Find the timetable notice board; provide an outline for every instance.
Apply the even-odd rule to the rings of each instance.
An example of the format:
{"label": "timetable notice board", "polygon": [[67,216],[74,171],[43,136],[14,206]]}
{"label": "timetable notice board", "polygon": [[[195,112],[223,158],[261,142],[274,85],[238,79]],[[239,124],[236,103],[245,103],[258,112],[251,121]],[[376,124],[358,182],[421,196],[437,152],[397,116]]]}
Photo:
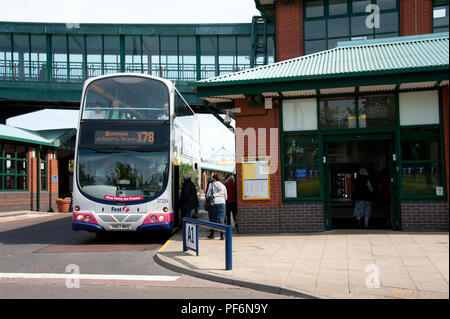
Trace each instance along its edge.
{"label": "timetable notice board", "polygon": [[242,164],[242,175],[243,185],[242,183],[243,190],[242,192],[243,196],[243,200],[266,200],[270,199],[270,182],[269,157],[244,157]]}

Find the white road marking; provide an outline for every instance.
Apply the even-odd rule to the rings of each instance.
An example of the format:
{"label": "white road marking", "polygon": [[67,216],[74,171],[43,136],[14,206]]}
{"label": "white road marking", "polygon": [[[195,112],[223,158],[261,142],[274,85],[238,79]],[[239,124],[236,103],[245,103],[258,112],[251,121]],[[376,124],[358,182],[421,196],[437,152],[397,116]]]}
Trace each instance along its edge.
{"label": "white road marking", "polygon": [[41,273],[0,273],[0,279],[74,279],[74,278],[82,280],[110,280],[133,281],[175,281],[182,276],[170,276],[148,275],[111,275],[89,274],[63,274]]}

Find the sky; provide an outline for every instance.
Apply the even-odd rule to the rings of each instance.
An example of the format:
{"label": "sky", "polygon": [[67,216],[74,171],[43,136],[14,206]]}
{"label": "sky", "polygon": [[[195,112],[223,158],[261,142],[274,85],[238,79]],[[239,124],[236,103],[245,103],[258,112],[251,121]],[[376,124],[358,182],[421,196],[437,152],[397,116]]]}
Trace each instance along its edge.
{"label": "sky", "polygon": [[[255,5],[254,0],[123,0],[72,0],[68,1],[56,0],[15,0],[13,1],[3,1],[0,13],[0,21],[69,23],[75,26],[79,23],[146,23],[150,24],[169,23],[250,23],[253,16],[260,14]],[[44,110],[8,119],[6,124],[34,130],[76,127],[78,116],[78,111],[53,110]],[[234,153],[234,135],[212,116],[208,115],[199,115],[202,133],[202,157],[207,159],[223,145],[228,150]],[[216,136],[212,140],[210,136]]]}
{"label": "sky", "polygon": [[3,1],[0,12],[0,21],[43,22],[86,23],[250,23],[253,15],[260,15],[256,8],[253,0],[123,0],[16,0],[12,1]]}

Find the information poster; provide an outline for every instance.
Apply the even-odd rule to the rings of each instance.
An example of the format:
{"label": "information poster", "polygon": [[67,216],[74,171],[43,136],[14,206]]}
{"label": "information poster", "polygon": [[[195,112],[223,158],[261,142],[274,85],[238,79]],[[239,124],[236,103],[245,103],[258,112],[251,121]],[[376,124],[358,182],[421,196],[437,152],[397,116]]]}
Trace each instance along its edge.
{"label": "information poster", "polygon": [[242,167],[243,191],[243,200],[265,200],[270,199],[270,182],[269,157],[244,157]]}

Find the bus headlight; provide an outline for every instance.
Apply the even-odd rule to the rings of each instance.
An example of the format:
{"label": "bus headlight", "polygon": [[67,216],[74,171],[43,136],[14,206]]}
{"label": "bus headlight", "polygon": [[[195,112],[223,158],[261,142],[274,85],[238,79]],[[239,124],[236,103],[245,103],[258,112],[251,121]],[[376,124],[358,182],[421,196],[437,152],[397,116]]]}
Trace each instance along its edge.
{"label": "bus headlight", "polygon": [[79,221],[82,221],[84,217],[84,216],[80,214],[81,215],[77,215],[76,219]]}
{"label": "bus headlight", "polygon": [[151,221],[154,222],[156,222],[157,218],[156,216],[152,215],[151,217]]}
{"label": "bus headlight", "polygon": [[159,219],[160,222],[163,222],[165,218],[163,215],[160,215],[158,219]]}
{"label": "bus headlight", "polygon": [[90,222],[91,220],[91,216],[87,215],[84,217],[85,222]]}

